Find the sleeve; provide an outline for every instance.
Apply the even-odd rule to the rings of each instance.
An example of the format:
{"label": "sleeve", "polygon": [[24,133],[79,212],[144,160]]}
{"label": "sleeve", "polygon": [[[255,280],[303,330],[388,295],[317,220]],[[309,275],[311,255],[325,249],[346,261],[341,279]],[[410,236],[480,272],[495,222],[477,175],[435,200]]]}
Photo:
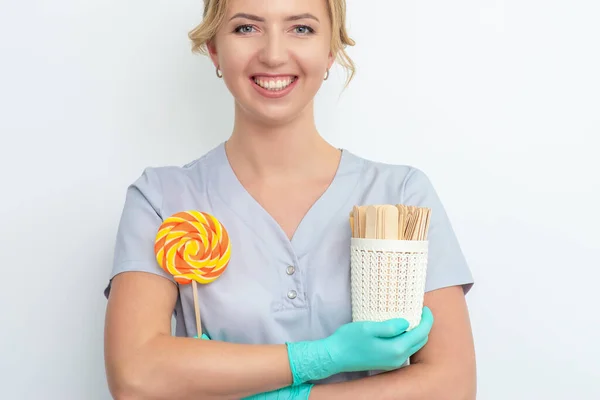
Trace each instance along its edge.
{"label": "sleeve", "polygon": [[161,214],[162,197],[159,177],[154,169],[147,168],[138,179],[127,188],[125,202],[118,227],[114,252],[113,263],[108,284],[103,294],[108,298],[110,291],[112,279],[120,273],[130,271],[146,272],[162,276],[175,283],[173,277],[162,269],[155,258],[154,249],[155,238],[159,228],[163,221]]}
{"label": "sleeve", "polygon": [[465,294],[470,290],[474,282],[473,277],[448,216],[435,190],[426,174],[417,168],[412,168],[405,180],[403,195],[403,204],[430,208],[431,212],[428,236],[429,244],[427,274],[425,292],[456,285],[461,285]]}

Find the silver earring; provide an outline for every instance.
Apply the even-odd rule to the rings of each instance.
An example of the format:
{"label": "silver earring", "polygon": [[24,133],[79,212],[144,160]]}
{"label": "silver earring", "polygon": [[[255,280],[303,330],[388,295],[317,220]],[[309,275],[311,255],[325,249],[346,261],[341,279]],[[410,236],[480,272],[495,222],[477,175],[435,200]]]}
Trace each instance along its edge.
{"label": "silver earring", "polygon": [[327,80],[329,77],[329,69],[327,69],[326,74],[324,80]]}
{"label": "silver earring", "polygon": [[223,75],[220,69],[219,68],[218,66],[216,69],[216,74],[218,78],[222,78],[223,76]]}

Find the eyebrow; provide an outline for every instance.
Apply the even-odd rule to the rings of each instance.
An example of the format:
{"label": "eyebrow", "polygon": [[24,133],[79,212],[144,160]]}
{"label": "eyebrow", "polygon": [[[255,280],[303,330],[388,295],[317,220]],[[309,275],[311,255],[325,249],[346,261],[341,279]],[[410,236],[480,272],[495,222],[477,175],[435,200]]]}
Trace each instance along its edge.
{"label": "eyebrow", "polygon": [[[230,21],[234,19],[239,18],[251,20],[259,22],[263,22],[266,20],[263,18],[252,14],[244,13],[238,13],[231,17]],[[295,21],[303,19],[312,19],[318,22],[320,22],[317,17],[309,13],[304,13],[302,14],[290,16],[285,19],[287,21]]]}

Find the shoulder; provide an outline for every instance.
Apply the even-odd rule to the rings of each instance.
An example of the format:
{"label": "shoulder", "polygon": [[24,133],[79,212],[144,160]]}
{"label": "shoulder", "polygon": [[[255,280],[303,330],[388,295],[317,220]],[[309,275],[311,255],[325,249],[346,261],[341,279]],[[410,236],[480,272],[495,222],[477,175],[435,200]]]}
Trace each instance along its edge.
{"label": "shoulder", "polygon": [[135,180],[129,184],[128,191],[134,191],[140,194],[158,210],[162,208],[162,205],[167,197],[177,196],[184,192],[195,192],[204,186],[209,178],[211,173],[210,169],[216,156],[216,149],[213,148],[195,159],[181,165],[146,166]]}
{"label": "shoulder", "polygon": [[420,168],[411,164],[393,163],[389,163],[378,161],[353,154],[351,155],[361,167],[361,179],[368,185],[383,186],[386,191],[395,191],[401,200],[403,201],[407,198],[419,193],[424,194],[431,194],[435,192],[433,185],[428,175]]}

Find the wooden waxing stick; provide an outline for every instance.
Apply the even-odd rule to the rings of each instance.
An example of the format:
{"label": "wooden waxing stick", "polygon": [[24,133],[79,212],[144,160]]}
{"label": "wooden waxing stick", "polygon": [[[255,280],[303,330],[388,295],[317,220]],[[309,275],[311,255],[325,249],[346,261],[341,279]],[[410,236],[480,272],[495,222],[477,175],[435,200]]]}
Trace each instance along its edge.
{"label": "wooden waxing stick", "polygon": [[197,284],[195,280],[192,280],[192,286],[194,302],[194,306],[196,319],[197,330],[198,334],[198,338],[201,338],[202,335],[201,322],[199,303],[197,291]]}

